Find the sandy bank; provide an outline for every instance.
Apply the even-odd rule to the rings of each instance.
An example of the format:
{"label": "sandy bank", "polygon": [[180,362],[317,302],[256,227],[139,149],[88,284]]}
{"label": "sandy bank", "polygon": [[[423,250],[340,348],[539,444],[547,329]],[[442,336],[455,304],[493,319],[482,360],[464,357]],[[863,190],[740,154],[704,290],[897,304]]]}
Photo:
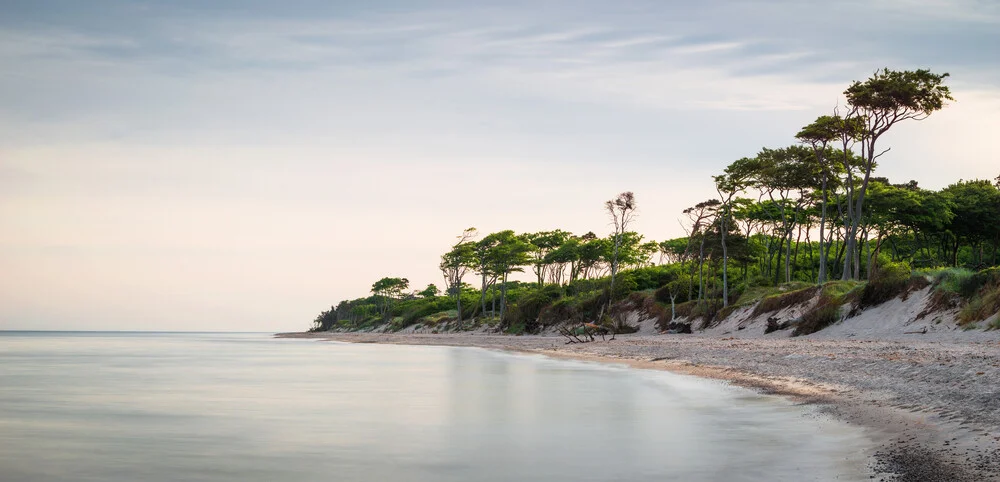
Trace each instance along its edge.
{"label": "sandy bank", "polygon": [[613,341],[566,345],[564,338],[551,336],[506,336],[475,334],[458,334],[292,333],[277,336],[350,342],[466,346],[544,354],[550,356],[626,364],[637,368],[660,369],[718,379],[817,404],[843,420],[869,427],[882,448],[874,455],[881,470],[900,474],[883,480],[918,481],[963,481],[1000,480],[1000,344],[997,340],[966,341],[928,340],[861,340],[789,338],[737,339],[726,337],[625,335]]}

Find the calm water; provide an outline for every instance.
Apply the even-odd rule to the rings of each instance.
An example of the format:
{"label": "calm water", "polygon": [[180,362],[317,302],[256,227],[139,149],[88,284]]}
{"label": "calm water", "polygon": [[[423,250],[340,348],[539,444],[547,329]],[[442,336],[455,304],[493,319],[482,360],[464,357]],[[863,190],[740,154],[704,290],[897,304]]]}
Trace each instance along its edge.
{"label": "calm water", "polygon": [[237,481],[740,481],[867,480],[863,450],[870,443],[858,429],[815,417],[809,409],[714,382],[670,374],[461,348],[358,345],[297,340],[275,340],[265,335],[166,334],[0,333],[0,479],[4,481]]}

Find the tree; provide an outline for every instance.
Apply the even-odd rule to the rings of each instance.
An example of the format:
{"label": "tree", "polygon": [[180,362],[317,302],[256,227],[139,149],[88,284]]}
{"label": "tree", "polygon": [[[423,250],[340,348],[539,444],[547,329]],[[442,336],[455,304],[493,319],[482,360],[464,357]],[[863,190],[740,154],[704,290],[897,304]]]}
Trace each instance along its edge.
{"label": "tree", "polygon": [[[988,181],[982,180],[960,181],[947,187],[943,191],[948,194],[953,202],[954,219],[948,224],[947,228],[953,239],[951,254],[951,262],[953,266],[958,266],[958,254],[961,243],[965,242],[971,246],[977,244],[981,246],[983,242],[1000,240],[1000,191]],[[983,257],[981,249],[976,263],[983,263]],[[994,246],[994,259],[996,255],[996,250]]]}
{"label": "tree", "polygon": [[405,278],[384,277],[372,285],[371,292],[375,295],[379,302],[379,308],[382,316],[386,316],[389,312],[394,302],[402,297],[402,293],[409,288],[409,280]]}
{"label": "tree", "polygon": [[507,303],[507,285],[509,273],[523,271],[521,267],[530,264],[529,253],[532,247],[523,236],[517,236],[511,229],[491,234],[482,240],[489,246],[487,256],[496,280],[501,282],[500,319],[503,321]]}
{"label": "tree", "polygon": [[526,234],[523,236],[529,244],[530,242],[531,263],[539,285],[544,285],[546,270],[551,264],[551,259],[546,259],[549,254],[560,247],[572,234],[558,229],[557,230]]}
{"label": "tree", "polygon": [[545,257],[544,263],[550,266],[549,273],[549,282],[562,285],[567,265],[569,269],[569,281],[571,282],[577,279],[578,275],[580,274],[581,244],[580,238],[573,236],[568,239],[555,249],[547,254]]}
{"label": "tree", "polygon": [[638,251],[640,263],[636,266],[638,267],[651,266],[657,264],[653,257],[660,253],[660,243],[653,241],[647,241],[638,246]]}
{"label": "tree", "polygon": [[437,286],[432,283],[427,285],[425,289],[416,294],[424,298],[429,298],[434,297],[438,295],[440,291]]}
{"label": "tree", "polygon": [[827,259],[830,245],[826,239],[826,228],[829,185],[833,174],[833,167],[829,160],[832,154],[829,146],[839,138],[844,126],[844,120],[838,116],[820,116],[812,123],[804,127],[796,136],[799,141],[808,145],[813,149],[815,162],[820,175],[821,203],[821,213],[819,229],[819,270],[817,281],[820,285],[825,282],[827,277]]}
{"label": "tree", "polygon": [[461,289],[464,277],[468,270],[475,265],[475,245],[469,241],[477,236],[476,228],[467,228],[462,234],[458,236],[459,240],[448,253],[442,255],[439,267],[445,279],[446,287],[449,295],[454,295],[456,299],[457,311],[457,322],[460,329],[462,325]]}
{"label": "tree", "polygon": [[[623,192],[611,200],[606,201],[605,208],[608,214],[611,219],[614,231],[612,237],[613,241],[611,263],[610,262],[611,276],[609,290],[608,310],[610,311],[614,290],[614,286],[618,269],[619,253],[622,243],[624,234],[633,220],[635,215],[636,204],[633,192]],[[616,331],[621,327],[615,326]]]}
{"label": "tree", "polygon": [[[934,74],[928,70],[904,71],[892,71],[884,68],[864,82],[854,81],[845,92],[850,109],[847,116],[849,123],[857,123],[860,129],[851,133],[859,141],[861,152],[863,177],[856,193],[848,192],[846,213],[848,224],[845,235],[846,249],[843,280],[860,278],[860,255],[857,251],[857,236],[863,213],[863,206],[868,185],[877,159],[889,150],[877,152],[878,140],[897,123],[907,120],[922,120],[943,107],[946,100],[953,100],[948,87],[942,84],[949,74]],[[850,154],[845,150],[845,165]]]}
{"label": "tree", "polygon": [[725,169],[725,174],[713,177],[715,184],[716,190],[722,200],[720,212],[720,231],[723,254],[723,307],[728,307],[728,250],[726,236],[729,229],[729,221],[732,217],[732,202],[736,194],[746,189],[756,170],[758,161],[744,158],[733,163]]}
{"label": "tree", "polygon": [[[707,232],[709,228],[714,222],[721,202],[715,199],[711,199],[697,204],[695,206],[685,209],[683,212],[688,218],[691,224],[691,228],[688,234],[689,245],[688,249],[690,249],[690,243],[697,239],[699,243],[698,267],[698,277],[699,285],[698,300],[702,300],[704,293],[704,272],[705,246],[707,239]],[[689,283],[689,293],[688,298],[690,298],[691,285]],[[693,276],[689,279],[693,282]]]}
{"label": "tree", "polygon": [[473,245],[473,269],[481,276],[481,289],[480,296],[481,312],[484,316],[486,312],[486,295],[488,288],[494,284],[498,276],[495,267],[495,263],[493,258],[498,240],[494,235],[490,235],[481,240]]}

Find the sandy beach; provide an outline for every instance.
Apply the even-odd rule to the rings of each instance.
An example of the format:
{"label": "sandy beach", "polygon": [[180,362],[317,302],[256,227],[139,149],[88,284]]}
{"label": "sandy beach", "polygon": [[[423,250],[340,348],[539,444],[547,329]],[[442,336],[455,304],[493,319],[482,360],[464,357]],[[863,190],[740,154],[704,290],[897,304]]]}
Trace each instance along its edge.
{"label": "sandy beach", "polygon": [[1000,393],[996,381],[1000,375],[1000,338],[992,336],[963,339],[900,337],[875,340],[758,338],[754,339],[682,335],[620,335],[614,340],[569,345],[559,336],[507,336],[476,333],[444,334],[330,333],[285,333],[276,336],[360,343],[463,346],[522,352],[592,361],[625,364],[640,369],[658,369],[722,380],[820,406],[826,412],[842,420],[868,428],[879,447],[872,455],[874,469],[883,474],[881,480],[916,481],[967,481],[1000,480]]}

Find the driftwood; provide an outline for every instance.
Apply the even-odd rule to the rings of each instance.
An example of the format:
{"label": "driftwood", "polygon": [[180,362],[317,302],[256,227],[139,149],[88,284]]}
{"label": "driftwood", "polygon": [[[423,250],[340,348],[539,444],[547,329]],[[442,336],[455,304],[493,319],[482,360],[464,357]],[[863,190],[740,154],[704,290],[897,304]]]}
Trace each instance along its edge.
{"label": "driftwood", "polygon": [[926,334],[928,330],[926,326],[921,329],[922,330],[904,332],[904,334]]}
{"label": "driftwood", "polygon": [[585,343],[595,341],[595,335],[601,335],[602,341],[606,339],[606,335],[612,332],[608,328],[592,323],[584,323],[570,328],[563,326],[558,330],[561,335],[567,338],[567,344],[576,343]]}

